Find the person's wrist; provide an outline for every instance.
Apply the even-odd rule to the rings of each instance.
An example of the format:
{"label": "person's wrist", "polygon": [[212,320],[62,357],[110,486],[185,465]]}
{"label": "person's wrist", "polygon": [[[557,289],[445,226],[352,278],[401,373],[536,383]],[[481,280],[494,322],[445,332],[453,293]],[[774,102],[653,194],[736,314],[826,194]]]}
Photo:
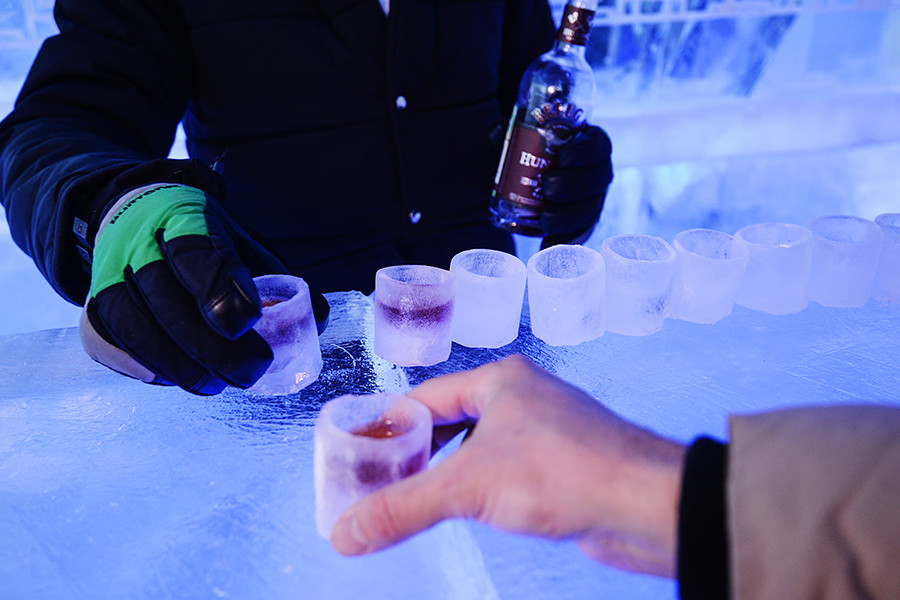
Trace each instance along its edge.
{"label": "person's wrist", "polygon": [[633,515],[634,529],[656,553],[666,576],[675,576],[677,552],[678,511],[686,447],[673,441],[658,437],[645,444],[639,461],[632,472],[632,489],[628,498],[623,498]]}
{"label": "person's wrist", "polygon": [[622,456],[615,460],[615,473],[605,478],[605,486],[598,486],[596,501],[601,508],[597,515],[602,521],[595,530],[599,535],[591,536],[580,544],[582,550],[592,558],[618,568],[673,578],[676,568],[678,505],[680,496],[685,446],[643,430],[636,429],[622,440]]}

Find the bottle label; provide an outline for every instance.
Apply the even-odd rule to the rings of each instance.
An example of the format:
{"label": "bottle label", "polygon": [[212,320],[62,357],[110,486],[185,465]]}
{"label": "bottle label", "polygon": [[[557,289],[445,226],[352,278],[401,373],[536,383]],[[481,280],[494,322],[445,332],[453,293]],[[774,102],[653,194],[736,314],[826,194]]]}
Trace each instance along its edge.
{"label": "bottle label", "polygon": [[594,15],[594,11],[579,7],[567,4],[565,8],[560,27],[557,36],[557,41],[563,43],[582,46],[586,45],[590,31]]}
{"label": "bottle label", "polygon": [[531,110],[530,116],[536,124],[537,129],[544,139],[547,146],[553,149],[569,141],[579,131],[585,120],[584,110],[571,103],[555,100],[545,102]]}
{"label": "bottle label", "polygon": [[511,132],[496,190],[497,195],[501,198],[518,205],[537,208],[541,206],[543,198],[542,191],[542,172],[554,163],[555,157],[546,147],[544,137],[536,129],[517,122]]}

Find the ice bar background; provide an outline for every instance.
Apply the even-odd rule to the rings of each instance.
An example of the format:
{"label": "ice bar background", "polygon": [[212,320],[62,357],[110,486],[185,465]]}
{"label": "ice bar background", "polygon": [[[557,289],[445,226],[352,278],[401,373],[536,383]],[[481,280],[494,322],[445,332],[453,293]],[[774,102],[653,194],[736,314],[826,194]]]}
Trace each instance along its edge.
{"label": "ice bar background", "polygon": [[[290,402],[243,403],[228,394],[199,403],[173,389],[141,402],[129,381],[102,371],[78,352],[71,330],[43,331],[24,337],[6,335],[75,326],[80,310],[59,299],[10,237],[5,221],[0,221],[0,345],[9,353],[0,359],[0,393],[24,398],[0,413],[0,452],[6,440],[32,440],[26,407],[42,398],[55,398],[49,431],[66,448],[68,428],[78,419],[108,442],[87,460],[101,474],[84,490],[53,488],[54,473],[66,480],[67,461],[48,447],[31,455],[7,455],[31,464],[1,464],[2,469],[34,468],[33,475],[3,480],[33,489],[0,490],[1,504],[16,507],[14,494],[45,488],[55,490],[36,511],[0,515],[9,539],[31,541],[16,549],[0,545],[6,566],[0,568],[0,598],[25,597],[27,589],[3,587],[30,581],[18,571],[27,565],[45,591],[66,591],[72,598],[125,589],[151,596],[220,597],[265,589],[275,596],[327,597],[342,590],[362,590],[374,571],[403,580],[419,554],[440,551],[440,559],[415,573],[414,581],[443,589],[434,597],[487,598],[529,595],[515,584],[535,563],[551,565],[562,590],[578,579],[582,590],[603,589],[609,597],[673,597],[674,587],[652,578],[615,575],[568,550],[527,540],[496,537],[452,524],[393,553],[350,565],[326,554],[325,543],[290,544],[311,526],[311,506],[297,506],[292,495],[309,484],[292,475],[274,484],[252,480],[249,488],[222,491],[235,460],[257,460],[261,471],[302,468],[312,457],[274,451],[287,440],[302,442],[311,418]],[[868,218],[900,207],[900,2],[850,0],[612,1],[600,5],[587,55],[595,68],[600,91],[592,121],[605,127],[613,139],[616,177],[599,227],[587,245],[598,248],[603,238],[621,232],[651,233],[670,240],[683,228],[708,227],[732,233],[746,224],[776,220],[803,223],[821,214],[850,214]],[[761,387],[759,409],[790,400],[897,398],[897,306],[870,306],[857,310],[824,309],[814,304],[796,316],[779,318],[741,309],[712,328],[670,320],[659,334],[638,340],[609,334],[581,349],[544,350],[543,360],[565,377],[589,389],[605,389],[603,399],[631,419],[656,422],[663,433],[679,437],[697,429],[724,437],[726,427],[719,411],[733,389],[727,370],[740,363],[781,365]],[[158,442],[158,433],[138,425],[168,419],[170,410],[206,425],[197,436],[164,435],[174,448],[168,453],[150,447],[147,465],[182,451],[197,464],[175,464],[147,489],[185,486],[192,494],[169,508],[147,501],[144,522],[125,521],[116,498],[102,499],[107,485],[115,488],[116,468],[135,469],[126,451]],[[41,40],[54,32],[51,0],[0,0],[0,113],[7,114]],[[53,536],[104,519],[100,534],[112,536],[115,528],[131,530],[136,541],[124,563],[111,539],[65,540]],[[28,359],[48,368],[62,366],[58,376],[17,391],[3,384],[4,373],[20,373]],[[80,382],[82,371],[103,380],[105,398],[65,396],[58,379]],[[692,408],[630,405],[625,399],[639,394],[696,398]],[[363,299],[349,295],[343,325],[334,320],[325,341],[337,340],[367,308]],[[402,370],[374,368],[373,390],[407,385]],[[662,373],[636,359],[620,377],[605,375],[605,368],[622,369],[622,358],[652,354],[666,365]],[[248,540],[263,532],[269,545],[246,557],[222,542]],[[149,523],[188,523],[179,539],[158,539]],[[254,532],[258,516],[286,514],[284,531]],[[491,351],[452,355],[453,369],[471,366],[495,356]],[[684,373],[678,355],[691,351],[708,371]],[[72,554],[83,547],[86,556],[61,566],[50,564],[55,552]],[[103,583],[103,589],[72,590],[66,582],[80,577]],[[313,585],[304,577],[306,559],[321,569],[322,580]],[[535,240],[518,239],[519,254],[525,259],[538,248]],[[202,464],[210,491],[198,491],[196,466]],[[100,500],[76,510],[66,504],[83,496]],[[324,396],[339,384],[328,379],[316,389]],[[327,361],[340,362],[343,349],[332,347]],[[582,369],[584,352],[596,352],[589,369]],[[172,155],[184,156],[183,140],[175,139]],[[187,577],[191,569],[204,572],[204,582]],[[56,366],[55,359],[74,356],[75,362]],[[415,371],[414,380],[440,370]],[[846,329],[846,340],[828,337]],[[563,3],[553,2],[557,20]],[[773,351],[764,358],[754,347]],[[192,544],[209,544],[201,553]],[[105,574],[104,564],[119,568]]]}

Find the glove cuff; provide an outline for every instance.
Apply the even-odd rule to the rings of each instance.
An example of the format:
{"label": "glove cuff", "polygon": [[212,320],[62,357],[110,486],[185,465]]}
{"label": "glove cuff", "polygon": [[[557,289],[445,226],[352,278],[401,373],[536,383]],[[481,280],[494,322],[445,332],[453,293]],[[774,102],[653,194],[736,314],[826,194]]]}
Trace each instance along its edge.
{"label": "glove cuff", "polygon": [[153,183],[133,189],[125,193],[106,207],[98,223],[96,231],[91,236],[89,223],[77,217],[73,221],[73,231],[76,241],[76,246],[84,264],[91,267],[93,259],[93,250],[99,235],[102,230],[116,213],[122,207],[143,194],[165,187],[173,187],[173,184],[161,183]]}
{"label": "glove cuff", "polygon": [[136,201],[146,196],[159,190],[177,188],[191,189],[190,186],[179,184],[157,183],[136,188],[124,194],[108,208],[100,220],[95,238],[95,243],[103,229],[108,225],[123,208]]}

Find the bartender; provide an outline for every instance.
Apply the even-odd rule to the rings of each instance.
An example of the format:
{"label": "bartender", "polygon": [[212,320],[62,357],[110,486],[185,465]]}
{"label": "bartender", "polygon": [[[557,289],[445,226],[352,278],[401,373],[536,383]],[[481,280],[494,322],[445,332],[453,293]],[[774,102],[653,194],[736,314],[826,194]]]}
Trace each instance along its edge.
{"label": "bartender", "polygon": [[[505,126],[527,65],[551,46],[554,29],[546,0],[424,2],[375,0],[298,1],[285,4],[184,0],[58,0],[54,11],[60,33],[44,41],[12,113],[0,125],[0,194],[14,239],[63,298],[86,307],[81,326],[87,353],[107,366],[150,383],[179,386],[196,394],[216,394],[227,386],[248,387],[264,372],[272,358],[270,347],[251,328],[261,311],[252,276],[287,272],[304,278],[315,293],[317,318],[323,326],[329,309],[320,292],[354,289],[369,293],[377,268],[410,262],[446,267],[455,253],[475,246],[514,252],[511,236],[490,226],[488,204]],[[547,244],[586,238],[597,221],[611,176],[609,138],[598,128],[589,126],[559,151],[559,168],[545,175],[558,183],[545,194],[558,216],[546,228]],[[183,123],[191,160],[166,159],[178,122]]]}

